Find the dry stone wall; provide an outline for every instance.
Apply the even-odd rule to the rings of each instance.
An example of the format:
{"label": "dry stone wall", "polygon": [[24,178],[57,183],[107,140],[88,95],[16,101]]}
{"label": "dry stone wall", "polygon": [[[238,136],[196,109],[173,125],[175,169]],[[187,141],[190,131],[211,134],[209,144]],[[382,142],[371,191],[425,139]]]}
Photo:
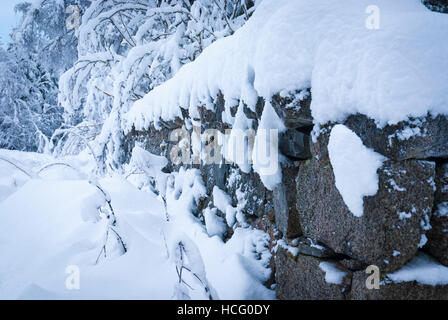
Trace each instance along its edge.
{"label": "dry stone wall", "polygon": [[[377,172],[379,179],[378,192],[373,196],[364,197],[364,214],[360,218],[351,213],[335,185],[335,178],[328,151],[328,142],[331,129],[337,123],[329,123],[322,127],[316,141],[311,140],[312,119],[310,110],[311,94],[302,92],[285,99],[276,95],[271,103],[287,129],[280,137],[280,151],[287,159],[281,164],[282,182],[272,191],[266,189],[256,172],[243,173],[236,165],[227,163],[223,160],[221,164],[186,164],[201,171],[208,196],[201,201],[196,214],[200,217],[204,208],[213,207],[213,188],[217,186],[232,198],[232,206],[241,208],[246,223],[267,232],[271,238],[273,276],[266,286],[275,283],[278,299],[448,299],[448,287],[423,284],[414,281],[397,283],[388,279],[388,275],[402,268],[418,254],[423,252],[442,264],[448,265],[448,119],[442,116],[414,119],[379,129],[372,120],[362,115],[351,115],[343,124],[358,135],[365,146],[387,158]],[[188,113],[184,112],[184,118],[162,124],[160,129],[153,127],[144,132],[131,131],[126,140],[126,147],[129,151],[137,141],[152,153],[168,157],[176,142],[170,141],[170,134],[175,129],[189,127],[190,132],[196,129],[190,123],[200,124],[200,130],[214,128],[222,132],[230,128],[220,118],[225,102],[220,94],[215,101],[215,112],[201,107],[200,119],[189,119]],[[366,282],[368,275],[365,269],[370,265],[378,266],[380,273],[380,289],[367,289]],[[327,262],[344,276],[335,283],[329,282],[325,271],[318,266]],[[245,108],[246,117],[253,120],[256,130],[265,102],[260,98],[255,112]],[[178,171],[179,165],[170,164],[165,170]],[[224,238],[229,238],[233,231],[229,226]],[[409,129],[413,134],[403,137]],[[223,218],[226,213],[217,211]]]}

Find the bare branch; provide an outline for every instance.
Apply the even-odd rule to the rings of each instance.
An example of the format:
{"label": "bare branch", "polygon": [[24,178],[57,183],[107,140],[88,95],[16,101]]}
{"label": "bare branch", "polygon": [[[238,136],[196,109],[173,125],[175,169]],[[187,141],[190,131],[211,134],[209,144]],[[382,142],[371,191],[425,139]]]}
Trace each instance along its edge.
{"label": "bare branch", "polygon": [[19,166],[17,165],[13,162],[12,161],[2,157],[0,157],[0,160],[2,160],[10,164],[15,167],[29,177],[29,178],[33,178],[34,177],[25,170]]}

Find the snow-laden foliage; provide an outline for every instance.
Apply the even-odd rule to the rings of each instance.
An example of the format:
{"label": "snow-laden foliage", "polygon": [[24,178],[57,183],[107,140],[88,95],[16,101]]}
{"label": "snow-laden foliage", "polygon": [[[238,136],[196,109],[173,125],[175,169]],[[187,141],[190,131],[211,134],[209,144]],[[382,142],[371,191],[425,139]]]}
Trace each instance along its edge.
{"label": "snow-laden foliage", "polygon": [[20,14],[20,20],[18,24],[11,34],[12,41],[18,48],[20,55],[24,52],[34,56],[36,61],[39,61],[45,69],[51,71],[58,77],[71,66],[77,58],[77,52],[76,48],[78,42],[73,29],[68,30],[66,27],[66,20],[68,16],[66,12],[66,8],[73,5],[77,6],[81,14],[90,3],[90,0],[28,0],[30,1],[19,3],[15,8],[16,12]]}
{"label": "snow-laden foliage", "polygon": [[78,136],[87,135],[89,140],[96,135],[96,153],[101,154],[111,154],[106,166],[114,166],[121,155],[120,145],[121,133],[121,114],[128,111],[133,102],[141,98],[148,92],[172,77],[185,64],[194,60],[208,46],[217,39],[233,34],[250,16],[255,9],[257,1],[247,0],[198,0],[194,1],[176,0],[133,0],[120,2],[109,0],[94,1],[82,17],[80,27],[76,30],[78,59],[72,68],[62,75],[59,84],[59,101],[65,111],[65,122],[76,127],[64,132],[64,138],[56,150],[57,154],[77,153],[85,147],[85,141]]}
{"label": "snow-laden foliage", "polygon": [[[268,238],[264,232],[255,232],[247,226],[235,225],[235,235],[228,241],[210,234],[215,233],[218,217],[207,216],[206,227],[197,211],[207,193],[199,170],[182,168],[170,174],[160,171],[166,164],[166,159],[149,153],[137,145],[127,155],[131,159],[114,178],[104,178],[101,173],[117,164],[122,151],[122,113],[129,111],[131,104],[173,76],[184,65],[196,59],[212,42],[234,33],[254,12],[258,1],[244,0],[142,0],[116,1],[110,0],[82,1],[37,0],[30,4],[22,4],[17,7],[24,17],[14,32],[13,41],[8,52],[1,52],[6,67],[15,66],[10,61],[29,53],[23,64],[38,61],[29,69],[42,71],[42,79],[52,79],[46,98],[52,99],[50,105],[63,107],[64,118],[57,108],[58,121],[52,120],[53,127],[40,135],[29,131],[34,138],[41,136],[44,141],[39,149],[52,150],[58,159],[46,154],[38,168],[29,168],[14,157],[16,153],[5,153],[0,165],[17,171],[13,177],[6,176],[4,198],[26,184],[34,200],[24,202],[23,213],[61,224],[52,240],[71,235],[67,247],[80,249],[79,255],[69,249],[66,253],[83,267],[83,277],[92,277],[79,297],[116,296],[133,291],[136,297],[218,298],[273,298],[273,291],[262,285],[270,278]],[[106,277],[134,269],[124,282],[108,292],[94,289],[103,287],[94,274],[97,267]],[[19,242],[12,240],[20,254],[46,263],[48,249],[46,241],[30,241],[38,245],[29,251]],[[42,296],[40,284],[29,287],[26,279],[12,292],[4,291],[11,283],[1,284],[0,296]],[[65,26],[65,7],[78,4],[83,14],[78,28],[69,31]],[[0,261],[1,270],[20,262],[13,251],[7,251],[8,258]],[[10,226],[19,226],[15,221],[7,221],[8,232],[1,232],[6,238],[13,239],[19,232]],[[13,101],[26,89],[24,85],[5,97]],[[52,232],[41,228],[34,228],[36,238],[43,238]],[[64,292],[50,285],[51,295],[65,296]],[[49,195],[58,193],[57,205],[41,194]],[[25,106],[41,106],[43,100],[37,98]],[[41,85],[32,76],[30,81],[42,94]],[[227,227],[221,218],[220,231],[221,237]],[[45,205],[40,213],[35,200]],[[29,220],[20,214],[13,217],[25,221]],[[25,199],[29,195],[17,194],[17,199]],[[11,207],[7,204],[0,211],[7,212]],[[229,287],[236,274],[237,284]],[[29,225],[44,225],[39,220]],[[13,84],[17,86],[21,81],[14,79]],[[52,191],[46,189],[47,181]],[[0,197],[3,191],[0,183]]]}
{"label": "snow-laden foliage", "polygon": [[82,10],[91,1],[83,0],[72,0],[68,1],[52,0],[36,0],[31,2],[23,2],[16,5],[15,9],[20,18],[18,23],[11,33],[11,40],[7,45],[7,50],[0,51],[0,90],[2,94],[0,98],[0,147],[10,149],[40,151],[50,151],[53,142],[51,138],[55,130],[61,125],[63,109],[59,106],[57,101],[59,76],[73,64],[77,57],[77,40],[73,30],[66,29],[66,6],[75,5]]}
{"label": "snow-laden foliage", "polygon": [[11,48],[7,51],[0,49],[0,144],[0,148],[44,152],[49,150],[51,134],[62,123],[62,110],[58,107],[56,99],[57,95],[57,80],[29,55],[25,56],[19,56],[16,50]]}
{"label": "snow-laden foliage", "polygon": [[448,13],[448,2],[447,2],[443,0],[422,0],[423,3],[430,9],[437,12]]}

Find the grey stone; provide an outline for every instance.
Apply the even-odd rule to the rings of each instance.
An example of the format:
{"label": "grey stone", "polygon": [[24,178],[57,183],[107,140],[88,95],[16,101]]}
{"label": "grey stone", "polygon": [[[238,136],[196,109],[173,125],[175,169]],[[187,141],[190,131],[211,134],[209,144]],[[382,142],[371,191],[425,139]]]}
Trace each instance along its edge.
{"label": "grey stone", "polygon": [[299,254],[304,255],[312,256],[317,258],[328,259],[335,259],[339,256],[331,249],[326,247],[322,244],[310,238],[304,237],[302,236],[287,243],[290,245],[298,249]]}
{"label": "grey stone", "polygon": [[[125,143],[127,152],[130,156],[133,147],[137,142],[141,144],[143,148],[153,154],[163,156],[170,160],[170,155],[172,149],[177,143],[170,141],[170,136],[173,129],[165,127],[158,129],[157,130],[152,124],[147,131],[141,131],[133,130],[129,133],[125,139]],[[179,165],[175,165],[170,161],[169,162],[166,168],[166,171],[170,172],[179,170]],[[181,128],[184,123],[176,120],[169,123],[172,126],[176,125],[176,128]]]}
{"label": "grey stone", "polygon": [[437,164],[436,173],[436,189],[434,197],[434,201],[435,205],[436,205],[443,202],[448,202],[448,163],[444,162],[446,163],[441,163]]}
{"label": "grey stone", "polygon": [[430,254],[436,258],[443,264],[448,266],[448,163],[437,165],[436,187],[433,216],[432,214],[431,223],[432,228],[428,232],[428,242],[425,248]]}
{"label": "grey stone", "polygon": [[365,263],[358,261],[354,259],[346,259],[348,258],[340,260],[339,259],[339,263],[346,268],[352,271],[353,271],[366,270],[364,269],[368,266]]}
{"label": "grey stone", "polygon": [[354,216],[348,209],[335,185],[335,179],[326,149],[327,135],[323,135],[315,145],[312,150],[318,150],[321,156],[318,160],[314,158],[300,166],[297,182],[297,208],[304,236],[318,240],[339,254],[343,254],[362,263],[378,265],[382,270],[392,271],[397,269],[414,256],[421,239],[427,228],[431,214],[433,202],[433,181],[435,173],[435,164],[431,162],[415,160],[409,160],[400,162],[386,161],[378,171],[379,181],[379,190],[375,196],[364,197],[364,214],[360,217]]}
{"label": "grey stone", "polygon": [[289,129],[284,132],[280,134],[279,141],[279,148],[282,153],[287,156],[295,159],[299,159],[303,160],[311,158],[310,145],[310,139],[309,135],[294,129]]}
{"label": "grey stone", "polygon": [[366,146],[373,149],[377,152],[395,160],[415,159],[444,158],[448,157],[448,117],[440,115],[435,117],[430,116],[401,122],[395,125],[388,125],[383,128],[378,128],[373,120],[363,115],[353,115],[348,117],[344,124],[358,135]]}
{"label": "grey stone", "polygon": [[281,119],[282,119],[286,127],[291,129],[300,128],[307,128],[311,129],[313,125],[313,120],[310,107],[311,103],[311,92],[308,90],[306,90],[305,98],[300,99],[300,91],[288,97],[282,97],[278,94],[272,98],[272,105]]}
{"label": "grey stone", "polygon": [[368,289],[366,285],[366,280],[369,275],[364,271],[358,271],[353,273],[352,284],[350,298],[353,300],[444,300],[448,299],[448,286],[444,285],[436,285],[436,286],[421,284],[415,281],[398,283],[385,280],[381,281],[380,289]]}
{"label": "grey stone", "polygon": [[229,171],[229,175],[226,179],[226,191],[232,199],[232,205],[236,207],[241,200],[237,198],[243,196],[245,204],[242,210],[247,214],[247,218],[251,219],[252,218],[262,217],[265,213],[265,208],[268,199],[272,199],[272,192],[265,188],[258,174],[252,170],[248,173],[244,173],[236,166],[232,165]]}
{"label": "grey stone", "polygon": [[282,183],[277,185],[273,191],[273,200],[276,225],[283,235],[289,238],[294,238],[302,234],[298,213],[296,207],[297,192],[296,189],[296,178],[298,171],[298,167],[286,164],[282,164]]}
{"label": "grey stone", "polygon": [[[351,272],[340,265],[336,261],[319,259],[311,256],[299,255],[296,257],[291,256],[284,248],[278,248],[275,260],[276,267],[277,293],[277,298],[285,300],[342,300],[346,299],[350,290],[351,282]],[[319,266],[321,262],[330,262],[338,269],[346,274],[340,284],[336,284],[328,283],[325,279],[326,274]]]}

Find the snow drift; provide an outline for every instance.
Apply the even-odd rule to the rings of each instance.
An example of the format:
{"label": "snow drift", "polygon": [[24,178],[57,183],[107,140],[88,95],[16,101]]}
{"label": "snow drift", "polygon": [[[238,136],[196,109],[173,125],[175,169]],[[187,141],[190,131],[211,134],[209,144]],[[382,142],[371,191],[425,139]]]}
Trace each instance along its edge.
{"label": "snow drift", "polygon": [[[365,26],[370,14],[366,10],[372,1],[360,0],[347,0],[342,3],[329,0],[310,1],[264,0],[248,22],[232,36],[217,41],[205,50],[199,58],[181,68],[176,76],[150,92],[142,99],[136,102],[126,118],[125,129],[143,129],[160,119],[168,120],[181,116],[180,108],[189,109],[190,117],[198,116],[197,107],[202,104],[212,108],[212,100],[221,90],[228,106],[235,105],[241,99],[252,109],[255,105],[257,95],[269,100],[273,94],[311,87],[313,96],[311,108],[315,122],[321,124],[331,121],[341,121],[350,114],[362,113],[375,120],[379,126],[393,124],[411,117],[448,113],[448,61],[446,57],[448,53],[448,19],[443,15],[429,11],[418,0],[376,1],[379,12],[379,29],[370,29]],[[232,119],[226,111],[226,121],[232,123]]]}

